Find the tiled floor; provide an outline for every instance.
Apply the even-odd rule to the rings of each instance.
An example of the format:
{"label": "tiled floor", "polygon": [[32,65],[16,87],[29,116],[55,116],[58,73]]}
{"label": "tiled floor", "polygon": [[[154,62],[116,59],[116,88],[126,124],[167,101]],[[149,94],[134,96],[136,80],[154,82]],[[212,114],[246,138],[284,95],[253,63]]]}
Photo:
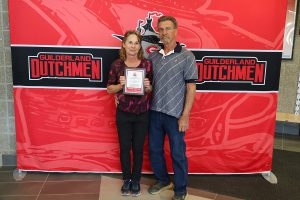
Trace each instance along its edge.
{"label": "tiled floor", "polygon": [[[143,175],[141,182],[142,190],[142,195],[138,197],[124,197],[120,196],[120,189],[122,182],[120,174],[103,174],[81,173],[53,173],[27,172],[26,176],[20,181],[16,181],[14,177],[14,171],[15,167],[2,167],[0,170],[0,200],[100,200],[169,200],[174,193],[171,191],[166,191],[158,195],[151,195],[147,193],[147,188],[155,181],[153,175]],[[265,180],[260,174],[248,175],[189,175],[189,200],[207,200],[211,199],[222,200],[245,199],[284,199],[293,200],[300,199],[300,136],[290,136],[277,134],[274,141],[273,171],[278,179],[278,184],[271,184]]]}
{"label": "tiled floor", "polygon": [[[0,200],[100,200],[128,200],[132,199],[139,200],[169,200],[173,195],[173,190],[165,191],[158,195],[152,195],[148,194],[147,189],[155,181],[152,175],[144,175],[141,181],[142,195],[138,197],[122,197],[119,192],[122,184],[121,175],[119,174],[91,174],[71,173],[67,174],[55,173],[49,173],[27,172],[27,173],[23,180],[15,181],[13,175],[14,167],[2,167],[0,173]],[[213,199],[222,200],[234,200],[240,198],[235,198],[206,191],[200,189],[188,188],[189,192],[189,200],[209,200]]]}

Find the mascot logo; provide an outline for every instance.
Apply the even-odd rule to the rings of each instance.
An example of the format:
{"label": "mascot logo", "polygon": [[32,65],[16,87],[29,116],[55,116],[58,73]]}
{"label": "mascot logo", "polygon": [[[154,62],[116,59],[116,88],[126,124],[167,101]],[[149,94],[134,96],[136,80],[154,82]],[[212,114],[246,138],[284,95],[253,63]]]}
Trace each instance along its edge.
{"label": "mascot logo", "polygon": [[[145,21],[140,19],[139,21],[138,19],[138,24],[136,30],[140,32],[143,37],[142,38],[142,47],[144,50],[144,56],[147,57],[152,52],[160,49],[159,44],[160,44],[160,40],[158,36],[158,34],[153,27],[153,17],[159,18],[159,17],[163,16],[163,14],[159,12],[154,11],[152,12],[148,12],[148,16]],[[125,37],[122,35],[113,34],[112,36],[120,40],[121,40]]]}

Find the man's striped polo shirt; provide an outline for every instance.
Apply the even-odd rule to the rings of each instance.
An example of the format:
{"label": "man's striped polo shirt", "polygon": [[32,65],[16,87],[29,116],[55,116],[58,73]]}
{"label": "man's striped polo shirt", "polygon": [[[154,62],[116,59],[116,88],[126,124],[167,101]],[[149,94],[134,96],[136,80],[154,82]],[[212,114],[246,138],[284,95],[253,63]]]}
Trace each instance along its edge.
{"label": "man's striped polo shirt", "polygon": [[186,83],[193,82],[198,79],[198,76],[196,68],[195,58],[192,52],[189,51],[178,43],[174,50],[174,53],[164,55],[163,50],[154,52],[150,54],[148,58],[152,61],[153,65],[153,83],[152,81],[153,89],[151,107],[150,109],[155,111],[160,112],[179,118],[182,113],[184,105],[186,89]]}

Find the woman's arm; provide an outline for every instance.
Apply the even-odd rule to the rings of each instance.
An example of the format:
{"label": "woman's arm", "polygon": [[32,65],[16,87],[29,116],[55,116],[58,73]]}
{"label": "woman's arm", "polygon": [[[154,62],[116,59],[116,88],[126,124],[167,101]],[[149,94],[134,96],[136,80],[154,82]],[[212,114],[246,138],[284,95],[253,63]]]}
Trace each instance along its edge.
{"label": "woman's arm", "polygon": [[111,85],[107,86],[107,91],[109,94],[116,93],[123,89],[123,85],[125,84],[125,78],[124,76],[120,76],[120,83],[115,85]]}

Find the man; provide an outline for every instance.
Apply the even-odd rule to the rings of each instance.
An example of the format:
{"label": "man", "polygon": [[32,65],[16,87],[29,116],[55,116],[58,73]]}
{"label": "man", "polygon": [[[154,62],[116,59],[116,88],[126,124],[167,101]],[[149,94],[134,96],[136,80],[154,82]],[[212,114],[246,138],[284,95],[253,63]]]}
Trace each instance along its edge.
{"label": "man", "polygon": [[174,195],[173,200],[183,200],[187,199],[187,192],[186,188],[187,184],[188,166],[186,155],[186,147],[184,139],[184,134],[189,125],[189,116],[194,99],[196,89],[195,80],[197,80],[197,73],[194,55],[176,41],[177,31],[177,22],[175,18],[170,16],[163,16],[158,19],[157,26],[160,38],[163,43],[163,47],[160,51],[154,52],[147,57],[153,62],[153,97],[150,112],[149,137],[149,155],[152,169],[158,182],[149,188],[148,192],[152,194],[157,194],[164,190],[172,188],[173,186],[168,175],[164,153],[164,145],[165,135],[167,134],[169,139],[174,175]]}

